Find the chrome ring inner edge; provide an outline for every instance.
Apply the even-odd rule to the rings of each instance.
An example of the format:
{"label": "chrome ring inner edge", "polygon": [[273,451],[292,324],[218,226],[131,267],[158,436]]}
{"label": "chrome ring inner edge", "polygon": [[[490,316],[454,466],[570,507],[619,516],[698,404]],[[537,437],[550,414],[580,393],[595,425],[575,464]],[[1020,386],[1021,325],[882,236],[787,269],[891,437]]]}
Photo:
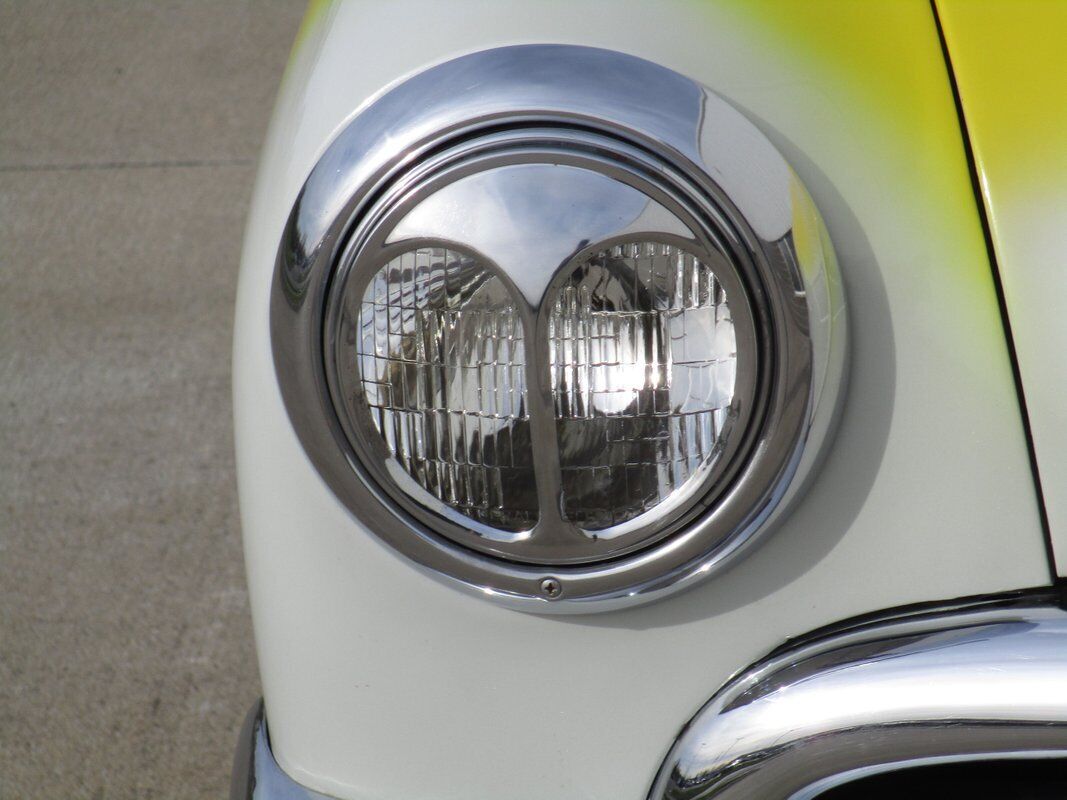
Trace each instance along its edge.
{"label": "chrome ring inner edge", "polygon": [[[685,203],[686,197],[673,187],[657,185],[654,177],[625,172],[621,157],[625,148],[601,137],[592,137],[580,131],[553,130],[554,148],[535,147],[549,132],[518,129],[503,136],[478,137],[455,145],[423,166],[418,177],[399,179],[399,187],[388,193],[357,225],[340,254],[327,296],[323,351],[325,373],[336,413],[364,480],[373,483],[411,518],[458,545],[521,564],[538,565],[537,559],[514,552],[519,548],[497,546],[491,539],[473,540],[471,533],[483,538],[476,523],[457,514],[433,514],[395,486],[389,473],[379,464],[366,425],[353,424],[339,385],[338,370],[339,319],[341,300],[355,272],[371,273],[394,252],[411,245],[407,240],[372,256],[368,265],[360,264],[366,251],[376,249],[389,234],[395,222],[427,196],[463,176],[501,166],[553,157],[553,163],[613,167],[613,178],[648,184],[666,202]],[[743,466],[758,429],[764,404],[758,386],[770,378],[758,374],[759,365],[770,362],[771,342],[757,340],[767,337],[768,322],[763,320],[761,337],[749,300],[746,282],[754,276],[724,275],[732,291],[731,309],[736,312],[745,358],[755,366],[739,379],[742,385],[736,392],[743,406],[736,422],[739,436],[733,437],[713,469],[681,499],[682,508],[660,508],[644,513],[644,525],[628,537],[636,542],[622,549],[614,547],[608,555],[585,555],[563,561],[557,557],[535,569],[576,564],[598,564],[655,546],[681,529],[726,490]],[[707,221],[692,204],[680,210],[712,243],[696,242],[698,249],[719,249],[736,269],[729,242],[720,242],[724,220]],[[602,156],[592,159],[573,148],[597,146]],[[438,245],[464,249],[464,244],[444,242]],[[592,242],[585,250],[601,248],[604,242]],[[581,258],[581,251],[565,263],[570,264]],[[568,267],[562,264],[553,281]],[[665,241],[671,237],[654,234]]]}

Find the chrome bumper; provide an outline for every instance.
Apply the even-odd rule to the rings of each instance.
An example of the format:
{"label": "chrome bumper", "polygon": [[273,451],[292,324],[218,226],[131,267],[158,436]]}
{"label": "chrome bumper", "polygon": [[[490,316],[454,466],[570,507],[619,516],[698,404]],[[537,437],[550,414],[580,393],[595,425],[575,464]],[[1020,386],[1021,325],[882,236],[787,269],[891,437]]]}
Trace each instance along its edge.
{"label": "chrome bumper", "polygon": [[1009,759],[1067,758],[1067,610],[1029,600],[926,612],[843,628],[784,648],[733,679],[683,729],[653,785],[649,800],[809,800],[830,787],[874,774],[922,764]]}
{"label": "chrome bumper", "polygon": [[261,698],[254,705],[245,720],[239,738],[231,781],[230,800],[331,800],[327,796],[305,788],[288,777],[275,761],[270,747],[265,718],[263,702]]}

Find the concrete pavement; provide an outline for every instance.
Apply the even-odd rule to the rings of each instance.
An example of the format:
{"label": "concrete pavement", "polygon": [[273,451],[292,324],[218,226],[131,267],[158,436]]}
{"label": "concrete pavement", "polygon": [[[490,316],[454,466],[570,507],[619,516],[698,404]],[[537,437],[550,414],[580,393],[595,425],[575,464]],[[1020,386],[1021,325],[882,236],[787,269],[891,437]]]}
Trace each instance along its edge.
{"label": "concrete pavement", "polygon": [[0,798],[217,798],[226,796],[235,737],[245,711],[259,694],[240,547],[233,467],[229,370],[232,306],[243,224],[257,157],[275,92],[304,5],[299,2],[27,2],[0,2]]}

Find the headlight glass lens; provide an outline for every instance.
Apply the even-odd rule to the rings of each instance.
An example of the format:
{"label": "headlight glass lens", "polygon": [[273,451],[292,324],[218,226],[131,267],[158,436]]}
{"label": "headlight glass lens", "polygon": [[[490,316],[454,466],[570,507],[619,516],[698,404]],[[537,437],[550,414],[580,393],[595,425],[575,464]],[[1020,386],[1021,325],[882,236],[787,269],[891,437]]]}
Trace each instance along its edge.
{"label": "headlight glass lens", "polygon": [[401,487],[421,501],[418,488],[477,522],[505,531],[520,531],[533,527],[538,515],[526,397],[525,333],[513,299],[502,281],[469,255],[443,248],[426,247],[406,252],[392,259],[374,274],[361,297],[346,298],[341,327],[351,336],[350,351],[358,364],[359,392],[389,455],[410,479]]}
{"label": "headlight glass lens", "polygon": [[[558,451],[559,511],[562,520],[599,538],[626,534],[625,524],[672,498],[679,500],[702,488],[733,430],[737,349],[728,299],[722,284],[700,257],[674,244],[637,240],[597,250],[566,267],[548,301],[546,353]],[[418,247],[394,257],[374,273],[361,293],[347,293],[342,313],[343,357],[355,360],[345,392],[355,414],[367,414],[386,451],[386,468],[401,489],[424,506],[436,502],[504,536],[534,529],[540,518],[533,453],[544,444],[532,440],[527,386],[529,375],[523,321],[507,284],[475,256],[443,247]]]}
{"label": "headlight glass lens", "polygon": [[549,353],[560,457],[564,517],[587,531],[602,531],[641,515],[692,483],[698,484],[717,459],[730,432],[737,360],[734,330],[726,293],[710,268],[683,248],[656,242],[632,242],[601,250],[580,261],[559,289],[549,320]]}

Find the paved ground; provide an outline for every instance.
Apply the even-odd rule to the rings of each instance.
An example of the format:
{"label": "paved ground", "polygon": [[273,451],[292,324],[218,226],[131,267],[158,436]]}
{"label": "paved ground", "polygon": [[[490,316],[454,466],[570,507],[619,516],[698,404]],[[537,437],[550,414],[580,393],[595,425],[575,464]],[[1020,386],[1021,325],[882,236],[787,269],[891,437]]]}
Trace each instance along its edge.
{"label": "paved ground", "polygon": [[0,2],[0,798],[221,798],[226,794],[235,735],[244,714],[259,692],[241,557],[233,471],[229,372],[232,305],[240,242],[259,143],[302,8],[301,2],[20,2]]}

